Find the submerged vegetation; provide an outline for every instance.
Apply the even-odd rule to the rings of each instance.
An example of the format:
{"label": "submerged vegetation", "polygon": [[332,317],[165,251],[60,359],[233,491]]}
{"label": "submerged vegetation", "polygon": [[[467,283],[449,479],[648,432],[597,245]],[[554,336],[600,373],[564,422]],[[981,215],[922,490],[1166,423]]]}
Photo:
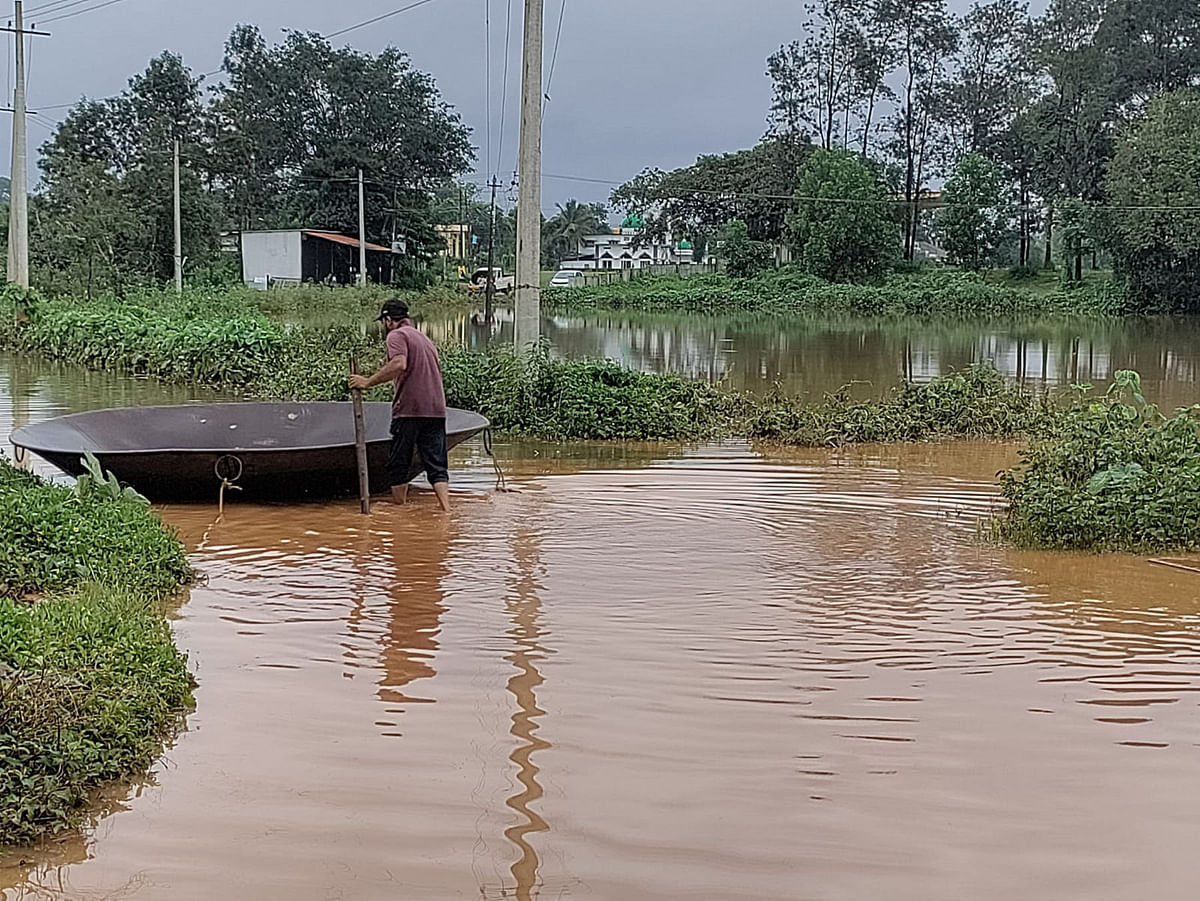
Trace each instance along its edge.
{"label": "submerged vegetation", "polygon": [[1002,476],[1002,491],[1009,505],[996,526],[999,537],[1028,548],[1143,552],[1200,548],[1200,405],[1166,415],[1144,398],[1137,372],[1119,372],[1111,389],[1104,396],[1088,399],[1085,388],[1081,401],[1055,420],[1053,430],[1023,453],[1023,465]]}
{"label": "submerged vegetation", "polygon": [[953,372],[926,383],[905,382],[881,400],[855,401],[845,389],[826,398],[822,404],[813,405],[778,395],[754,410],[747,422],[748,436],[804,446],[834,446],[857,443],[923,441],[946,437],[1011,438],[1037,433],[1058,414],[1046,395],[1037,395],[1009,382],[990,365],[975,365],[959,372]]}
{"label": "submerged vegetation", "polygon": [[830,283],[797,270],[779,269],[743,280],[716,274],[689,278],[640,278],[601,286],[546,291],[544,300],[549,307],[569,311],[600,309],[719,313],[734,311],[870,316],[948,316],[965,317],[1029,315],[1055,313],[1116,314],[1122,312],[1121,294],[1107,283],[1066,290],[1042,291],[989,281],[979,274],[948,270],[939,270],[895,275],[877,284]]}
{"label": "submerged vegetation", "polygon": [[189,576],[182,546],[142,502],[85,483],[80,491],[54,485],[0,460],[0,762],[0,845],[24,843],[82,820],[89,792],[105,782],[135,774],[150,765],[191,698],[192,681],[182,655],[175,648],[161,607]]}

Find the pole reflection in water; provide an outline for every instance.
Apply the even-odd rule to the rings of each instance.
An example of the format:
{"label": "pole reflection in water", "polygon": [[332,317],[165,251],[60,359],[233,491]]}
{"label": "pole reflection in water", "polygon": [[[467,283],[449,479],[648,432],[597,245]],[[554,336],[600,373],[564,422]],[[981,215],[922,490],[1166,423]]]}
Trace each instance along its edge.
{"label": "pole reflection in water", "polygon": [[540,625],[541,609],[539,574],[541,567],[538,531],[523,525],[514,535],[513,550],[517,565],[516,581],[506,600],[506,608],[513,625],[507,634],[513,639],[514,650],[507,658],[516,670],[506,685],[518,705],[512,719],[511,733],[520,743],[508,758],[518,767],[517,777],[522,789],[507,799],[507,805],[525,820],[505,830],[505,835],[516,847],[521,856],[511,867],[518,901],[531,901],[540,887],[538,853],[529,839],[531,835],[550,831],[549,824],[530,806],[543,797],[543,790],[537,779],[540,770],[532,758],[536,752],[550,748],[550,743],[539,737],[540,719],[546,712],[537,705],[537,690],[544,680],[536,664],[550,653],[539,641],[545,634]]}

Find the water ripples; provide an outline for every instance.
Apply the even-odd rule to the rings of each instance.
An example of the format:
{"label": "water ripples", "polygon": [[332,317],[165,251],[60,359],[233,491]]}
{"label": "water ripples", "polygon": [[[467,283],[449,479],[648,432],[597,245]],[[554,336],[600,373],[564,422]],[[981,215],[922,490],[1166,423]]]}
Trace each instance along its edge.
{"label": "water ripples", "polygon": [[[67,866],[64,878],[77,895],[118,888],[139,865],[155,873],[132,897],[255,897],[262,886],[298,897],[412,897],[867,898],[886,888],[888,898],[1018,898],[1034,883],[1056,898],[1175,897],[1189,865],[1165,851],[1200,827],[1196,766],[1200,615],[1196,577],[1129,559],[1021,554],[978,541],[979,523],[997,504],[992,474],[1011,459],[1011,449],[992,445],[788,454],[733,444],[668,450],[623,467],[602,459],[508,460],[518,495],[484,494],[482,461],[467,460],[453,517],[437,517],[427,496],[402,512],[384,507],[365,522],[351,505],[232,509],[220,525],[200,508],[170,508],[204,576],[177,626],[199,672],[198,711],[148,803],[103,827],[88,862]],[[240,856],[247,841],[258,850],[252,865]]]}

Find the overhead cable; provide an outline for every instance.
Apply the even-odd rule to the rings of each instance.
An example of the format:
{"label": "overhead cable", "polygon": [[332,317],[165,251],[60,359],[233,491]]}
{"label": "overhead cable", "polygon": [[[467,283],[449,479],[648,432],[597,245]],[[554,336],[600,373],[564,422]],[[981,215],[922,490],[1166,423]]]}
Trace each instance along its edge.
{"label": "overhead cable", "polygon": [[125,2],[125,0],[105,0],[103,2],[77,10],[54,16],[48,19],[42,19],[36,24],[47,25],[72,18],[112,6],[118,3]]}

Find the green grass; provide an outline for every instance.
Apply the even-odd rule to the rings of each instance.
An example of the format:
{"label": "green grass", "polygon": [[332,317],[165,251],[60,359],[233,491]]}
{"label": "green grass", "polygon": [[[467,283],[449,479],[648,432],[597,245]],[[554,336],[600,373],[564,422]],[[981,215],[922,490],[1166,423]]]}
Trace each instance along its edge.
{"label": "green grass", "polygon": [[103,783],[143,772],[161,752],[162,745],[191,701],[192,681],[163,614],[163,606],[189,576],[182,546],[144,504],[94,495],[82,498],[71,489],[49,483],[0,461],[0,845],[28,843],[44,835],[82,822],[90,793]]}

